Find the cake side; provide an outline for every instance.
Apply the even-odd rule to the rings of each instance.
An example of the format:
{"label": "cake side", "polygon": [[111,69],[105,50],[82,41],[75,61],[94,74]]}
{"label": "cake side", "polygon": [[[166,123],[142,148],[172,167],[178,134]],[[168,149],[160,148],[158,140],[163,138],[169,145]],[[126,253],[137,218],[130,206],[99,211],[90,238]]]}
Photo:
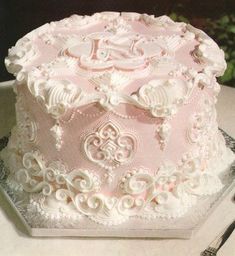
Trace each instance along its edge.
{"label": "cake side", "polygon": [[8,147],[0,154],[10,171],[8,183],[12,188],[30,193],[31,205],[36,205],[36,214],[54,216],[55,212],[61,216],[84,215],[101,224],[115,225],[134,217],[150,218],[163,217],[169,218],[182,216],[196,201],[198,197],[214,193],[223,188],[219,176],[234,159],[233,153],[226,146],[217,126],[215,105],[219,87],[215,77],[221,74],[225,68],[223,53],[213,41],[201,31],[183,23],[175,23],[167,17],[154,18],[150,16],[130,13],[102,13],[87,17],[73,16],[60,22],[48,24],[27,35],[10,53],[6,61],[8,70],[16,74],[16,85],[17,101],[16,105],[17,125],[13,130]]}
{"label": "cake side", "polygon": [[[50,150],[44,153],[41,146],[47,146],[47,136],[43,139],[45,132],[39,135],[41,123],[34,122],[38,125],[29,126],[24,118],[28,116],[29,111],[22,110],[25,115],[17,118],[18,126],[13,131],[7,149],[4,149],[1,155],[5,161],[5,165],[10,169],[11,173],[8,179],[9,185],[16,190],[23,190],[32,194],[33,199],[38,205],[42,212],[55,212],[65,208],[66,215],[72,214],[76,211],[89,217],[98,223],[107,224],[118,224],[133,216],[138,216],[144,218],[169,217],[178,217],[185,213],[189,207],[196,203],[198,196],[209,195],[223,188],[218,175],[233,161],[234,156],[225,146],[224,141],[217,129],[216,117],[213,99],[206,92],[196,104],[196,110],[192,111],[185,128],[181,130],[188,143],[187,149],[176,161],[170,160],[174,155],[175,151],[161,150],[157,140],[154,136],[148,140],[154,141],[154,147],[150,148],[138,140],[138,146],[136,151],[141,150],[140,156],[145,156],[140,163],[135,162],[140,160],[138,156],[134,156],[131,163],[125,163],[119,167],[111,169],[99,166],[96,162],[91,161],[86,153],[79,154],[81,142],[77,142],[77,152],[68,151],[68,155],[72,153],[76,160],[76,168],[68,168],[70,162],[63,159],[64,152],[56,157],[50,155]],[[149,168],[148,162],[155,162],[147,156],[153,152],[161,163]],[[82,138],[86,138],[93,133],[97,136],[97,125],[94,121],[92,133],[81,132]],[[179,116],[176,115],[176,124],[171,126],[173,130],[171,136],[179,136],[178,132],[173,131],[179,127]],[[114,128],[114,124],[117,125],[117,119],[109,115],[108,123],[110,127]],[[71,144],[64,142],[63,147],[68,150]],[[55,142],[52,143],[53,151],[58,153]],[[83,117],[84,123],[89,123],[90,118]],[[18,101],[17,106],[17,114],[21,113]],[[105,122],[98,122],[103,129]],[[33,194],[39,192],[39,198]],[[176,143],[176,140],[172,139],[172,143]],[[132,132],[127,135],[134,136]],[[27,124],[25,127],[20,126],[23,124]],[[53,134],[50,141],[54,140]],[[63,133],[68,134],[65,129]],[[162,155],[162,160],[158,158]]]}

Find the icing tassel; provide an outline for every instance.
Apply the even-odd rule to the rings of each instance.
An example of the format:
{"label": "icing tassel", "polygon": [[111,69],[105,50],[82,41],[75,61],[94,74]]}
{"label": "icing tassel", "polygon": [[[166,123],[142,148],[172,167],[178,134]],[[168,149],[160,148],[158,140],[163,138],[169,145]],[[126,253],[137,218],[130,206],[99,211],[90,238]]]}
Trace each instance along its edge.
{"label": "icing tassel", "polygon": [[164,120],[163,123],[162,123],[157,126],[157,130],[156,131],[159,138],[160,148],[161,150],[165,150],[164,149],[169,139],[170,134],[171,130],[171,126],[168,121]]}
{"label": "icing tassel", "polygon": [[59,121],[57,120],[55,124],[50,130],[52,134],[52,135],[55,139],[55,146],[57,151],[60,151],[61,148],[63,143],[62,139],[63,131],[62,127],[60,125]]}

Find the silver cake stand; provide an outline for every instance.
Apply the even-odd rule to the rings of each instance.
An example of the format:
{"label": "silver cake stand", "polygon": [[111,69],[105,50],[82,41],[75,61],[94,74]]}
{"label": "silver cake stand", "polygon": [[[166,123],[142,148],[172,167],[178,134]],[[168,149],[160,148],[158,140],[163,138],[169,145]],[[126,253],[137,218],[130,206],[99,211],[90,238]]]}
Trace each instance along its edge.
{"label": "silver cake stand", "polygon": [[[184,216],[176,219],[166,219],[160,218],[152,220],[131,219],[128,223],[124,223],[116,226],[106,226],[97,224],[85,217],[75,224],[72,223],[66,224],[56,221],[49,229],[44,222],[37,223],[27,218],[25,213],[26,211],[27,203],[20,201],[15,194],[9,187],[6,182],[8,173],[2,161],[0,159],[0,191],[3,195],[6,201],[11,205],[12,211],[14,211],[30,236],[57,236],[100,237],[115,237],[138,238],[177,238],[188,239],[195,233],[233,187],[235,183],[235,162],[223,173],[221,179],[224,186],[218,193],[208,196],[201,197],[197,204],[192,207]],[[235,152],[235,140],[223,131],[222,131],[228,147]],[[8,139],[9,138],[5,137],[0,140],[0,151],[7,145]]]}

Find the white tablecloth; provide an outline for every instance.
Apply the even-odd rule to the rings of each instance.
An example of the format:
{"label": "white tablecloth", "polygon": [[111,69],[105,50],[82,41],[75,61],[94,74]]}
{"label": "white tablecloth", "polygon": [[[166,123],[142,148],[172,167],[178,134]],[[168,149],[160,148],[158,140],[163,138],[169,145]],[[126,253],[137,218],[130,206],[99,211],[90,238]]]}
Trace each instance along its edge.
{"label": "white tablecloth", "polygon": [[[55,256],[60,256],[64,255],[69,256],[78,255],[87,256],[91,255],[114,256],[118,255],[121,256],[178,256],[199,256],[201,251],[203,251],[219,232],[235,218],[235,203],[231,200],[235,193],[235,189],[233,189],[202,226],[192,239],[188,240],[172,239],[101,239],[79,238],[31,238],[24,234],[23,227],[7,203],[0,196],[0,255],[9,256],[7,255],[22,256],[39,256],[46,255]],[[218,120],[220,127],[235,138],[235,89],[223,86],[219,98],[217,106],[218,114]],[[9,129],[14,123],[14,100],[12,90],[7,83],[0,83],[0,137],[8,133]],[[235,231],[219,252],[217,256],[235,256]]]}

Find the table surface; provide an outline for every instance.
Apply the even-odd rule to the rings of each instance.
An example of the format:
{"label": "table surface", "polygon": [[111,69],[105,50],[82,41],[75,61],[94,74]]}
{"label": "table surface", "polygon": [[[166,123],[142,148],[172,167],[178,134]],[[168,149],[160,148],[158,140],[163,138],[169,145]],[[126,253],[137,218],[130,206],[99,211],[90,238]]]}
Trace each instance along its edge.
{"label": "table surface", "polygon": [[[235,189],[233,189],[220,204],[196,233],[190,240],[174,239],[113,239],[109,238],[105,239],[93,238],[34,238],[26,236],[24,228],[11,208],[5,200],[0,196],[0,235],[1,239],[0,246],[0,255],[8,256],[26,256],[30,255],[37,256],[41,255],[60,256],[64,255],[69,256],[78,255],[87,256],[91,255],[114,256],[118,255],[123,256],[129,255],[138,256],[199,256],[201,251],[203,251],[209,244],[227,225],[231,223],[235,215],[235,204],[232,200],[235,193]],[[235,137],[235,89],[223,86],[217,103],[218,121],[220,127],[233,137]],[[8,133],[14,122],[14,95],[9,83],[0,83],[0,120],[4,120],[0,125],[0,137]],[[235,256],[235,231],[218,253],[218,256]]]}

